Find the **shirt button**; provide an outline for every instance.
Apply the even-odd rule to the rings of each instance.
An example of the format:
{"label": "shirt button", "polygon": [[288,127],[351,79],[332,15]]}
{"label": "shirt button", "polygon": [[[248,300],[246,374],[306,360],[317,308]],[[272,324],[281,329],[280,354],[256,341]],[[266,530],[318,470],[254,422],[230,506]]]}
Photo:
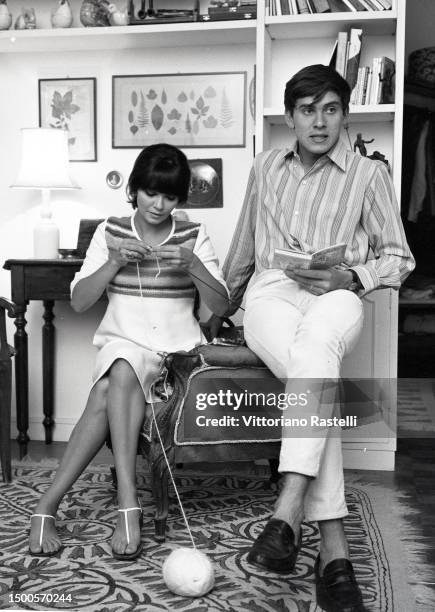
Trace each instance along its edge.
{"label": "shirt button", "polygon": [[302,184],[305,185],[307,181],[306,180],[302,180]]}
{"label": "shirt button", "polygon": [[295,213],[293,214],[298,215],[299,213],[299,211],[295,211]]}

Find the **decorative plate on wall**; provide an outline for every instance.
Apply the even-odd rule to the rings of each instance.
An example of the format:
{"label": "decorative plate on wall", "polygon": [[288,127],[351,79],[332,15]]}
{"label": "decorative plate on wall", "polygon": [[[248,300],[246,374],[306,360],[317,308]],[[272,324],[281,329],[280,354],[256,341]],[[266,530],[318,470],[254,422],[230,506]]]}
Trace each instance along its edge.
{"label": "decorative plate on wall", "polygon": [[191,169],[191,180],[188,199],[186,203],[178,208],[218,208],[223,207],[222,168],[222,159],[218,158],[216,159],[205,159],[189,160],[189,164]]}

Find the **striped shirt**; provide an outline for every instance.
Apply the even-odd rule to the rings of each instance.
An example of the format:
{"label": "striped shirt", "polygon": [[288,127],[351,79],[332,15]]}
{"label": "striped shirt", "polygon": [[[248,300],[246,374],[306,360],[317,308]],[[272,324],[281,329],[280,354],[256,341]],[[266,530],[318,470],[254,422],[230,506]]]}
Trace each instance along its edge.
{"label": "striped shirt", "polygon": [[273,267],[274,249],[279,248],[290,249],[305,253],[312,253],[320,249],[339,243],[347,243],[343,268],[355,270],[364,289],[360,292],[361,296],[379,287],[399,288],[400,284],[415,267],[415,262],[407,244],[391,179],[384,163],[368,159],[348,150],[341,140],[306,172],[295,147],[262,152],[255,159],[250,173],[244,202],[232,242],[223,269],[234,305],[232,312],[239,306],[250,277]]}

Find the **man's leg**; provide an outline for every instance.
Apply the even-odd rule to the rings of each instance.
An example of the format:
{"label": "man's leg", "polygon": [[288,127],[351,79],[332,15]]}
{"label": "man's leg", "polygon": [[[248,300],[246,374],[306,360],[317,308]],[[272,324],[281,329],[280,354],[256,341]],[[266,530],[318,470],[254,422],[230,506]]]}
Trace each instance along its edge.
{"label": "man's leg", "polygon": [[[306,312],[295,336],[293,345],[290,349],[291,358],[288,367],[288,391],[299,385],[324,385],[321,394],[312,394],[309,413],[327,418],[334,415],[338,390],[332,383],[339,378],[342,359],[355,345],[361,332],[363,319],[362,303],[355,295],[347,291],[336,291],[316,298]],[[304,502],[306,520],[319,522],[322,537],[321,554],[322,566],[337,558],[348,558],[348,551],[341,519],[348,514],[345,502],[340,428],[334,427],[307,426],[301,435],[284,436],[281,448],[280,470],[284,472],[301,472],[312,478],[307,487]],[[327,521],[330,528],[322,529],[321,521]]]}
{"label": "man's leg", "polygon": [[[362,328],[362,304],[354,294],[346,291],[338,291],[319,297],[313,297],[297,287],[290,281],[271,283],[267,280],[249,292],[245,320],[245,331],[248,344],[264,361],[277,377],[288,379],[287,392],[306,389],[307,385],[323,379],[338,380],[342,357],[352,349]],[[312,435],[302,437],[304,431],[299,429],[289,438],[284,431],[280,461],[280,472],[303,474],[311,479],[308,489],[313,492],[308,497],[310,515],[325,512],[324,519],[340,518],[346,515],[342,479],[341,445],[336,430],[332,436],[330,429],[325,428],[324,434],[317,428]],[[342,492],[332,487],[333,498],[329,493],[331,481],[325,479],[331,471]],[[326,399],[332,411],[335,389],[332,389],[332,396]],[[331,446],[331,451],[323,457],[326,443]],[[319,483],[313,484],[319,475],[320,484],[325,480],[325,486],[319,488]],[[335,507],[324,508],[335,499]],[[326,466],[321,470],[325,458]],[[321,405],[323,415],[326,409]]]}

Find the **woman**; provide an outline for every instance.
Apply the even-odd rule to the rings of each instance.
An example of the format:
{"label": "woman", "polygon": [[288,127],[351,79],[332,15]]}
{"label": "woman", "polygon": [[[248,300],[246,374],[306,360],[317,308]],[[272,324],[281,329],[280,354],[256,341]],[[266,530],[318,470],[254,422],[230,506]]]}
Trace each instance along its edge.
{"label": "woman", "polygon": [[127,185],[128,199],[133,208],[133,215],[124,218],[111,217],[98,226],[81,269],[76,275],[71,285],[71,305],[78,313],[88,309],[107,291],[108,299],[107,309],[94,337],[94,343],[99,349],[89,398],[84,412],[73,431],[64,456],[51,486],[41,498],[31,519],[29,550],[31,555],[48,556],[57,554],[62,547],[55,528],[55,515],[61,499],[101,447],[110,431],[118,486],[119,515],[112,540],[113,557],[120,559],[133,559],[141,553],[140,533],[142,510],[137,495],[135,473],[138,435],[144,418],[145,402],[153,382],[158,377],[163,353],[190,349],[204,341],[198,322],[193,314],[196,290],[213,313],[223,315],[228,307],[228,294],[212,247],[203,225],[185,221],[177,221],[171,214],[175,207],[187,200],[190,177],[189,164],[184,154],[177,148],[166,144],[157,144],[145,148],[136,160]]}

